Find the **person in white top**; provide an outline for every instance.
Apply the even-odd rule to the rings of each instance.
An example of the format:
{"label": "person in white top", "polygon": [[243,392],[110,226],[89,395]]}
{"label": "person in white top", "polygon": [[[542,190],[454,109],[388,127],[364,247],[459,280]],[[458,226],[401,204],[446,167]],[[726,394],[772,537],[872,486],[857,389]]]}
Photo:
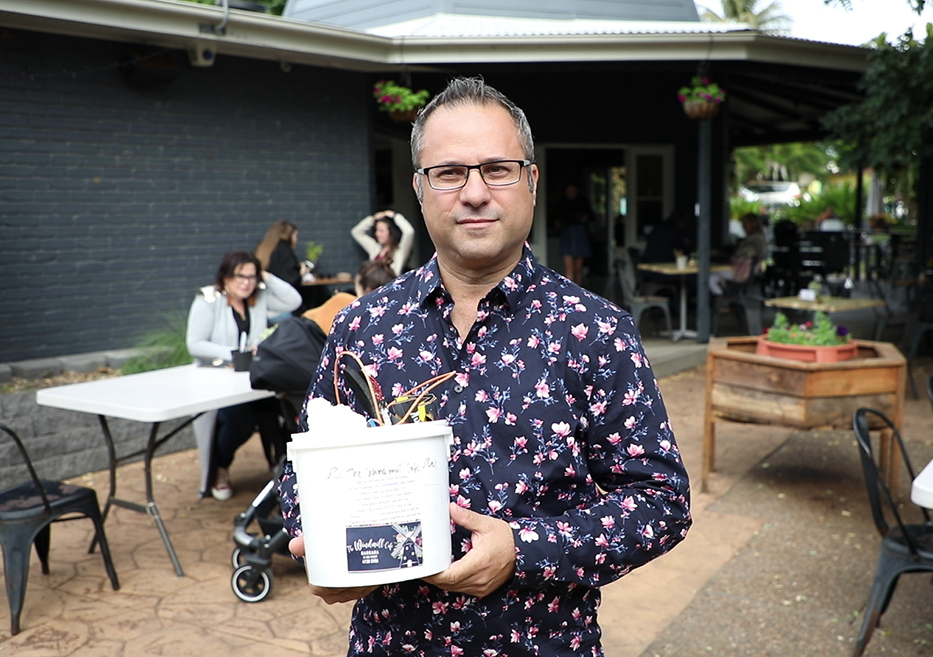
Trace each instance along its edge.
{"label": "person in white top", "polygon": [[389,209],[366,217],[353,227],[351,234],[356,241],[366,252],[370,260],[387,260],[396,276],[404,272],[412,250],[415,232],[413,225],[401,214]]}

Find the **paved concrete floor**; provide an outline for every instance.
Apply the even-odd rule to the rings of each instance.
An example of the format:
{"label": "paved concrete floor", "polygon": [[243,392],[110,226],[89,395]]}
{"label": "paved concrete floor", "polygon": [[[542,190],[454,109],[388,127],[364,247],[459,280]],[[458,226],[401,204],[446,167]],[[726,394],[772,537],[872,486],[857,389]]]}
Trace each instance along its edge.
{"label": "paved concrete floor", "polygon": [[[846,503],[829,494],[823,463],[837,463],[832,451],[851,453],[851,436],[792,432],[783,428],[728,424],[718,430],[717,468],[707,494],[694,493],[695,524],[686,541],[668,555],[606,587],[600,615],[607,657],[643,657],[685,655],[848,654],[859,626],[850,618],[866,601],[877,544],[863,494],[859,497],[860,476],[849,455],[829,474],[835,488],[845,485]],[[34,556],[20,635],[9,636],[9,608],[0,604],[0,655],[100,657],[166,655],[171,657],[257,654],[335,656],[345,654],[349,605],[325,606],[306,592],[303,571],[285,556],[273,559],[274,586],[270,598],[258,604],[245,604],[230,589],[233,517],[246,508],[268,478],[257,439],[245,445],[232,470],[237,495],[228,503],[197,499],[198,469],[193,450],[155,459],[155,493],[187,576],[177,578],[149,517],[117,507],[106,525],[121,583],[120,592],[111,591],[99,554],[85,554],[91,531],[88,522],[65,523],[53,529],[50,576],[43,576]],[[906,576],[883,623],[890,633],[877,632],[866,654],[929,654],[933,633],[917,616],[932,622],[929,585],[917,586]],[[689,471],[699,473],[704,370],[694,369],[662,378],[660,384]],[[906,435],[914,437],[910,450],[923,463],[933,455],[933,419],[927,399],[907,400]],[[799,585],[825,568],[807,570],[794,566],[812,551],[805,538],[821,527],[816,549],[843,573],[824,594]],[[143,499],[141,464],[121,467],[119,490],[128,499]],[[94,472],[79,481],[105,491],[106,476]],[[687,364],[697,346],[685,342],[680,357]],[[919,378],[933,373],[933,365],[925,360],[915,373]],[[857,523],[842,529],[830,526],[829,517]],[[794,571],[790,582],[780,582],[781,573]],[[851,568],[844,566],[850,555],[857,555]]]}

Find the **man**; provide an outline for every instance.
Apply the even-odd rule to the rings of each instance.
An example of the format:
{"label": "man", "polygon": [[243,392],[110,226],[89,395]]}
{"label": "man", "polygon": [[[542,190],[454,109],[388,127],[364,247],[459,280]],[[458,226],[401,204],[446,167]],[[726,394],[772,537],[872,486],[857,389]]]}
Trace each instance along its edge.
{"label": "man", "polygon": [[[670,549],[683,538],[690,523],[688,482],[660,395],[629,314],[536,263],[525,242],[531,228],[538,181],[530,129],[522,111],[480,79],[458,79],[431,102],[416,119],[412,134],[413,182],[437,254],[427,264],[354,303],[336,319],[311,395],[332,400],[335,355],[350,349],[364,361],[387,399],[442,373],[457,373],[438,393],[440,411],[453,428],[455,446],[449,463],[454,562],[446,571],[424,579],[361,589],[311,589],[328,603],[358,599],[350,629],[350,655],[602,655],[597,617],[599,588]],[[301,532],[293,476],[287,467],[282,484],[283,517],[293,536]],[[338,377],[342,400],[353,398],[342,377]],[[290,544],[293,553],[304,554],[302,537]]]}

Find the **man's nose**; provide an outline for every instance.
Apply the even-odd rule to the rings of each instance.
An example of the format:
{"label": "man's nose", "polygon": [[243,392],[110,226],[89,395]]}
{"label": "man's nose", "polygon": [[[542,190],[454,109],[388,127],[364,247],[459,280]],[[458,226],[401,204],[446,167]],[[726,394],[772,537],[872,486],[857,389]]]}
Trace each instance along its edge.
{"label": "man's nose", "polygon": [[489,188],[483,178],[478,169],[470,170],[465,185],[460,190],[460,198],[461,202],[471,205],[477,205],[485,203],[489,198]]}

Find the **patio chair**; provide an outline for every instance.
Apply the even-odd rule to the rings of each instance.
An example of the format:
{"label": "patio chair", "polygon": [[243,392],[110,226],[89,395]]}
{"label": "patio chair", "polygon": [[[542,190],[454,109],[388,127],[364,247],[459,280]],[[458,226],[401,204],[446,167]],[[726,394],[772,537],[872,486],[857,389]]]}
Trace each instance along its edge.
{"label": "patio chair", "polygon": [[654,308],[661,309],[664,314],[667,331],[671,332],[671,321],[669,307],[669,299],[664,296],[651,296],[638,293],[633,284],[633,277],[629,269],[633,269],[631,262],[620,258],[615,262],[622,291],[623,306],[632,314],[635,327],[639,327],[640,318],[645,311]]}
{"label": "patio chair", "polygon": [[927,382],[927,388],[928,396],[932,406],[933,404],[933,375],[931,375]]}
{"label": "patio chair", "polygon": [[861,656],[890,601],[900,574],[914,572],[933,572],[933,528],[928,511],[921,508],[925,522],[921,524],[905,524],[899,509],[897,495],[897,482],[886,482],[872,447],[869,427],[879,425],[892,432],[896,440],[894,448],[899,449],[911,481],[916,477],[898,430],[887,416],[873,409],[861,408],[853,414],[853,428],[860,448],[859,452],[874,522],[882,538],[876,570],[863,622],[852,657]]}
{"label": "patio chair", "polygon": [[30,546],[34,545],[40,561],[43,574],[49,574],[49,554],[52,522],[89,518],[94,524],[105,567],[114,591],[120,589],[104,531],[101,513],[96,493],[94,489],[39,478],[20,438],[12,429],[0,422],[0,429],[12,438],[23,460],[29,479],[25,482],[0,492],[0,546],[3,552],[5,585],[11,612],[11,632],[13,636],[20,632],[20,619],[26,591],[30,561],[29,556]]}

